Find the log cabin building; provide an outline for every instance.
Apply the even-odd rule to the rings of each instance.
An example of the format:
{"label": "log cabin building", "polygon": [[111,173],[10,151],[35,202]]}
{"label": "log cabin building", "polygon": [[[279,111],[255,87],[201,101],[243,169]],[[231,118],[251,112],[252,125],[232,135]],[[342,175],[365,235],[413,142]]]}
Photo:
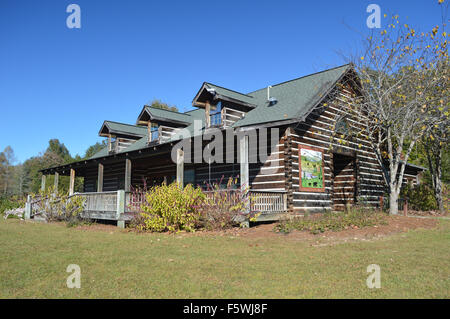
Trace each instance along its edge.
{"label": "log cabin building", "polygon": [[[356,76],[352,65],[344,65],[247,93],[242,93],[209,83],[203,83],[192,102],[194,109],[183,113],[160,109],[145,105],[138,114],[135,125],[105,121],[98,134],[108,140],[107,146],[89,159],[43,170],[43,187],[45,187],[45,174],[68,175],[72,177],[70,192],[73,193],[73,180],[76,175],[84,178],[84,197],[99,195],[114,197],[108,208],[90,208],[91,216],[108,219],[123,220],[128,208],[115,209],[119,202],[130,202],[126,194],[133,188],[177,181],[183,184],[191,183],[203,187],[208,183],[231,177],[239,178],[241,187],[245,186],[258,198],[251,209],[262,211],[259,220],[276,219],[286,213],[321,212],[325,210],[341,210],[356,203],[378,206],[385,189],[381,167],[364,134],[353,134],[354,129],[362,126],[358,119],[351,115],[346,106],[346,97],[356,92],[351,84]],[[229,133],[232,139],[223,145],[223,154],[232,161],[209,161],[210,157],[194,155],[196,159],[186,160],[187,148],[191,148],[195,138],[208,135],[212,129]],[[408,164],[405,174],[405,182],[418,183],[418,175],[424,168]],[[260,152],[263,148],[267,153],[263,161],[249,161],[251,156]],[[270,143],[261,143],[261,135],[263,131],[269,135]],[[174,148],[182,141],[190,141],[182,148],[178,148],[174,159]],[[257,143],[252,140],[251,132],[255,132],[259,138]],[[203,148],[212,141],[202,138],[201,143]],[[112,211],[111,217],[104,217],[107,211]]]}

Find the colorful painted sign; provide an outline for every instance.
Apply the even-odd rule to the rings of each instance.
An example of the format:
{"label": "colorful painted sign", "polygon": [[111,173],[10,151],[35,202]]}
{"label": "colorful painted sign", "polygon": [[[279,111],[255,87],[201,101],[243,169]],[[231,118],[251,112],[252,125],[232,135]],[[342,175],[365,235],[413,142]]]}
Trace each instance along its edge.
{"label": "colorful painted sign", "polygon": [[300,189],[305,191],[322,192],[324,191],[323,159],[323,150],[317,149],[310,147],[300,146],[299,151],[299,157]]}

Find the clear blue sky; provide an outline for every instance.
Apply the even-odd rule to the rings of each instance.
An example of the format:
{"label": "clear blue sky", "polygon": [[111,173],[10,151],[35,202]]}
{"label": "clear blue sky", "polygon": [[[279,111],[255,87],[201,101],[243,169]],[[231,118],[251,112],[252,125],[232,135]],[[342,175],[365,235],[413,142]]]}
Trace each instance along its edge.
{"label": "clear blue sky", "polygon": [[[97,134],[104,119],[134,124],[143,104],[156,97],[183,110],[192,109],[191,101],[204,80],[242,92],[247,92],[341,64],[343,60],[337,51],[350,52],[359,45],[359,31],[366,32],[366,7],[371,3],[379,4],[382,14],[397,13],[420,30],[428,30],[440,21],[440,9],[436,0],[408,1],[349,0],[343,1],[230,1],[132,1],[66,0],[42,1],[0,0],[0,150],[11,144],[20,163],[46,149],[49,139],[57,138],[67,146],[72,155],[83,154],[87,147],[102,139]],[[81,29],[66,28],[66,6],[76,2],[81,8]]]}

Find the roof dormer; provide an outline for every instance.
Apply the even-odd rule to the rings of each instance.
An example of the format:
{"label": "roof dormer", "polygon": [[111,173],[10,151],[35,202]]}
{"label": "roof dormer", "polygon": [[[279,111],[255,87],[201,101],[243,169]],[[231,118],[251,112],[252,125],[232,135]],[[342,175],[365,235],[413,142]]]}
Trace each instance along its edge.
{"label": "roof dormer", "polygon": [[160,143],[167,140],[179,130],[191,124],[192,120],[191,116],[187,114],[153,107],[145,105],[138,117],[137,122],[141,127],[146,126],[148,134],[148,143],[154,143],[152,142]]}
{"label": "roof dormer", "polygon": [[230,127],[238,120],[245,116],[246,113],[256,107],[256,102],[253,97],[245,94],[227,89],[210,83],[204,82],[193,101],[193,105],[205,109],[206,127]]}
{"label": "roof dormer", "polygon": [[147,130],[140,126],[133,125],[121,123],[110,121],[104,121],[104,122],[99,132],[99,136],[108,138],[108,153],[117,153],[122,151],[138,140],[146,136],[147,134]]}

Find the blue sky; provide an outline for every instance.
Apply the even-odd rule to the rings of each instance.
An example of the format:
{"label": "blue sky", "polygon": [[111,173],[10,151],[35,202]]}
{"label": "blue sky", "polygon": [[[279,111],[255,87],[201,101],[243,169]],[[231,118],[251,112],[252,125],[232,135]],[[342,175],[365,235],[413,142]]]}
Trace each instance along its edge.
{"label": "blue sky", "polygon": [[[57,138],[67,146],[72,155],[83,154],[87,147],[102,139],[97,134],[104,119],[134,124],[143,104],[155,98],[176,106],[182,111],[192,109],[191,102],[204,80],[242,92],[248,92],[344,63],[337,51],[352,52],[358,47],[361,37],[358,32],[368,32],[366,7],[372,3],[379,4],[382,14],[396,13],[419,30],[428,30],[440,21],[440,9],[436,0],[408,1],[349,0],[345,1],[193,1],[133,1],[65,0],[43,1],[1,0],[0,6],[0,150],[11,144],[19,163],[45,150],[49,139]],[[66,25],[66,6],[76,2],[81,8],[81,29],[69,29]]]}

